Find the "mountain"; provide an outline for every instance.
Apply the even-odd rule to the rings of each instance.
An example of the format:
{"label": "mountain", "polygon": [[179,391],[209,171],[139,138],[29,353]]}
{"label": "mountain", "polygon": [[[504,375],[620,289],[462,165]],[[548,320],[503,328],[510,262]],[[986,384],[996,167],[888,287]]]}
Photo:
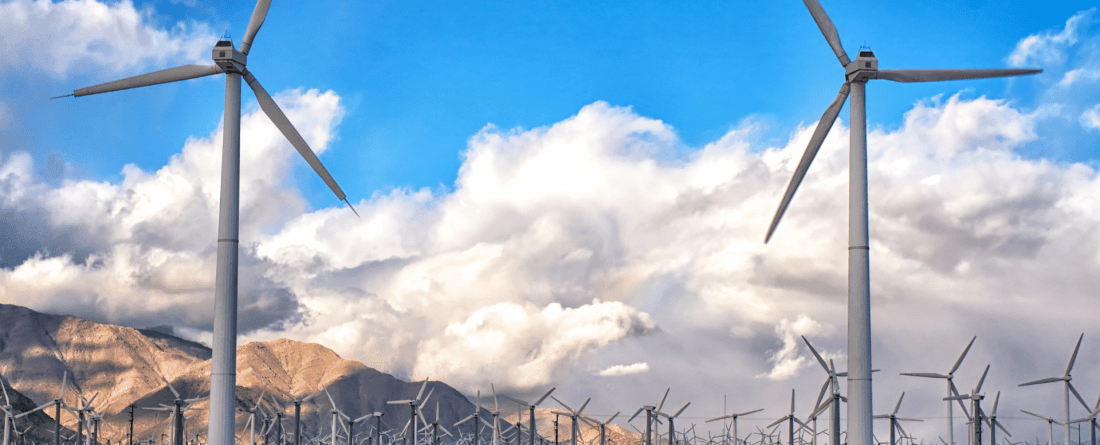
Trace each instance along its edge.
{"label": "mountain", "polygon": [[[15,305],[0,305],[0,377],[31,402],[16,409],[21,412],[59,397],[63,380],[68,383],[64,399],[67,406],[79,406],[85,398],[102,417],[100,442],[126,440],[131,405],[134,406],[134,441],[168,434],[167,414],[148,409],[174,405],[173,387],[183,399],[199,398],[184,415],[186,437],[206,436],[211,350],[203,345],[176,337],[164,329],[137,329],[98,323],[77,317],[45,314]],[[355,361],[344,359],[323,345],[283,339],[239,345],[237,355],[238,443],[248,443],[248,414],[244,410],[258,403],[272,421],[281,416],[284,430],[293,435],[294,401],[314,397],[300,403],[303,435],[310,438],[331,433],[332,405],[354,419],[377,411],[382,413],[383,430],[400,435],[411,415],[410,405],[391,405],[387,401],[415,399],[424,382],[406,382]],[[423,417],[430,422],[438,417],[440,425],[458,435],[454,423],[474,412],[474,405],[463,395],[443,382],[431,381],[426,384]],[[77,423],[74,416],[63,410],[62,424],[74,430]],[[48,429],[52,440],[52,418],[38,417],[39,430]],[[369,426],[356,426],[355,431],[364,432],[376,422],[372,416]],[[492,419],[490,411],[480,408],[480,417]],[[262,425],[262,415],[257,415],[257,425]],[[503,430],[511,425],[501,421]],[[52,415],[52,408],[42,415]]]}

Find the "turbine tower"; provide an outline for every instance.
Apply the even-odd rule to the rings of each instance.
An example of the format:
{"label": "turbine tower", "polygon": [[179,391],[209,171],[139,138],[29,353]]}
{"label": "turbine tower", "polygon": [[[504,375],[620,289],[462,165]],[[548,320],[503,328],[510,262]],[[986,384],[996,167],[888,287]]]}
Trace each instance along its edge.
{"label": "turbine tower", "polygon": [[[899,375],[945,379],[947,383],[947,398],[960,395],[952,380],[954,375],[976,339],[975,335],[957,360],[951,369],[946,375],[937,373],[902,373]],[[953,402],[958,403],[965,415],[969,418],[970,416],[961,400],[947,400],[947,415],[948,435],[949,443],[954,445],[953,422]]]}
{"label": "turbine tower", "polygon": [[919,69],[879,70],[877,59],[871,50],[861,50],[856,60],[850,60],[843,48],[836,28],[817,0],[803,0],[845,71],[845,80],[836,98],[823,114],[793,175],[766,235],[765,243],[770,239],[793,196],[849,95],[852,99],[850,110],[850,168],[848,275],[848,390],[849,394],[847,440],[850,445],[872,445],[871,366],[869,256],[866,129],[866,83],[873,79],[884,79],[899,82],[924,82],[1012,76],[1039,73],[1039,69]]}
{"label": "turbine tower", "polygon": [[267,15],[271,0],[258,0],[238,51],[228,39],[216,43],[212,51],[213,65],[185,65],[75,90],[70,96],[77,97],[173,82],[220,74],[226,74],[220,202],[218,232],[210,395],[208,443],[215,445],[230,445],[234,443],[234,410],[236,406],[235,375],[237,336],[237,294],[240,167],[240,125],[241,79],[245,80],[253,91],[262,110],[339,199],[351,206],[344,193],[279,107],[254,76],[246,67],[247,57],[257,34]]}

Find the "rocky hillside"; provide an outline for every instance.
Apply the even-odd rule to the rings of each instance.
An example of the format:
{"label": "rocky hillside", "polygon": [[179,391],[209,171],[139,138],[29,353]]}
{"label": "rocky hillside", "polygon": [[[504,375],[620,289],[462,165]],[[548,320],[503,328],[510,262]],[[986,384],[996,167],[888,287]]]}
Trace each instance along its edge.
{"label": "rocky hillside", "polygon": [[[14,305],[0,305],[0,376],[30,402],[16,407],[20,413],[59,397],[63,380],[67,382],[64,404],[77,407],[87,399],[102,417],[100,442],[125,440],[131,404],[135,407],[134,440],[156,438],[170,431],[166,413],[148,409],[172,404],[175,397],[165,382],[170,382],[183,398],[204,398],[209,396],[210,348],[155,330],[142,330],[97,323],[76,317],[44,314]],[[383,413],[383,429],[398,435],[412,415],[410,405],[390,405],[387,401],[416,398],[423,382],[406,382],[340,356],[321,345],[283,339],[266,342],[253,342],[237,348],[238,443],[248,443],[246,408],[259,403],[263,411],[256,423],[262,426],[262,415],[281,419],[284,430],[293,435],[294,400],[301,400],[302,430],[306,438],[330,434],[332,404],[354,419],[377,411]],[[438,418],[441,425],[458,435],[454,423],[474,412],[474,405],[463,395],[443,382],[429,381],[425,392],[424,417],[430,422]],[[185,414],[186,437],[206,436],[208,400],[196,401]],[[52,408],[35,421],[17,425],[19,429],[36,423],[52,438]],[[62,424],[74,430],[78,421],[66,411],[62,411]],[[479,415],[491,419],[490,412],[482,408]],[[365,431],[362,424],[354,431]]]}

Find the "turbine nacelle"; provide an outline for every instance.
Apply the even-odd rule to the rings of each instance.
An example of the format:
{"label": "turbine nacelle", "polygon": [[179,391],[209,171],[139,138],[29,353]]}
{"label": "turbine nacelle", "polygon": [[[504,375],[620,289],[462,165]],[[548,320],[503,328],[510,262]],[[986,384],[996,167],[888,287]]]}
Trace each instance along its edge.
{"label": "turbine nacelle", "polygon": [[878,78],[878,64],[877,59],[871,50],[861,50],[857,59],[847,64],[845,68],[847,82],[865,82],[871,79]]}
{"label": "turbine nacelle", "polygon": [[219,40],[216,44],[212,51],[212,58],[216,65],[226,72],[231,73],[244,74],[247,60],[247,55],[235,49],[231,40]]}

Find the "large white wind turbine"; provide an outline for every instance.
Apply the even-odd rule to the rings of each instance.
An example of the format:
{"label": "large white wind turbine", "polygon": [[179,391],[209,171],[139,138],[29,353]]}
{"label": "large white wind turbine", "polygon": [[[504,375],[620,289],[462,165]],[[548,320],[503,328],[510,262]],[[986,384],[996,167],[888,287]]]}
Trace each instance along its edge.
{"label": "large white wind turbine", "polygon": [[1083,337],[1082,333],[1075,347],[1063,376],[1046,378],[1033,381],[1021,384],[1019,386],[1025,386],[1055,382],[1060,381],[1064,381],[1065,401],[1065,417],[1066,421],[1063,425],[1065,429],[1065,443],[1070,444],[1070,400],[1069,396],[1071,392],[1087,411],[1091,409],[1071,383],[1071,372],[1075,362]]}
{"label": "large white wind turbine", "polygon": [[796,169],[767,232],[765,242],[769,241],[781,218],[846,100],[851,93],[849,230],[848,357],[848,443],[855,445],[869,445],[873,444],[872,429],[871,388],[869,258],[866,127],[866,82],[872,79],[884,79],[899,82],[923,82],[1013,76],[1042,72],[1036,69],[919,69],[879,70],[877,59],[870,50],[861,50],[856,60],[850,60],[843,48],[836,28],[817,0],[803,0],[845,71],[845,80],[836,98],[823,115]]}
{"label": "large white wind turbine", "polygon": [[[952,381],[954,375],[976,339],[975,335],[957,360],[951,369],[946,375],[935,373],[901,373],[901,375],[945,379],[947,383],[947,399],[960,394]],[[947,415],[949,443],[954,445],[953,422],[953,403],[958,403],[962,409],[965,415],[969,418],[970,416],[961,400],[947,400]]]}
{"label": "large white wind turbine", "polygon": [[237,294],[240,163],[240,126],[241,78],[245,80],[253,91],[262,110],[335,194],[341,200],[351,206],[344,193],[279,107],[246,67],[247,57],[254,40],[267,15],[271,0],[258,0],[238,51],[228,39],[216,43],[212,51],[213,65],[185,65],[75,90],[70,96],[78,97],[185,80],[224,73],[226,77],[224,112],[220,202],[215,293],[215,308],[210,395],[208,443],[222,445],[234,443],[235,375],[237,331]]}

